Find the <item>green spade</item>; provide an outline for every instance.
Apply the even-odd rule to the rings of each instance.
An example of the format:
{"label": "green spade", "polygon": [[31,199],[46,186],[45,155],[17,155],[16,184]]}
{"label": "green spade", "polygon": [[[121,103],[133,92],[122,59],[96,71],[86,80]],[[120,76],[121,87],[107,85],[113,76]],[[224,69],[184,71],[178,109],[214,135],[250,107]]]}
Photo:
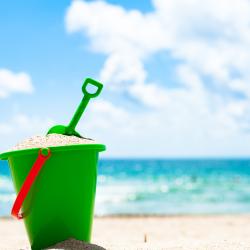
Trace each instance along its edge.
{"label": "green spade", "polygon": [[[68,126],[60,125],[56,125],[49,129],[49,130],[47,134],[51,134],[53,133],[66,135],[71,136],[76,136],[82,138],[82,137],[79,133],[75,131],[76,126],[78,123],[91,98],[97,97],[100,93],[103,87],[104,86],[100,83],[90,78],[86,78],[84,82],[82,87],[82,91],[84,95],[82,100],[75,113]],[[93,93],[88,92],[87,88],[90,84],[96,87],[96,91]]]}

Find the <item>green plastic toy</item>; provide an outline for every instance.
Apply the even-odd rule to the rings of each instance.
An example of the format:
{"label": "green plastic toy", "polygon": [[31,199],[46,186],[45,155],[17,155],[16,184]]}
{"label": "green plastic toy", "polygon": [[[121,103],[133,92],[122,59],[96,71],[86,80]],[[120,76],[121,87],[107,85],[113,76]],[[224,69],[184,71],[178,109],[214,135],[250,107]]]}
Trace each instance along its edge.
{"label": "green plastic toy", "polygon": [[[93,219],[96,186],[98,157],[100,152],[105,150],[105,145],[101,144],[81,144],[77,145],[56,146],[47,148],[34,148],[7,152],[0,154],[0,159],[8,161],[17,196],[12,209],[11,214],[18,219],[23,219],[31,246],[32,250],[38,250],[43,249],[62,241],[73,238],[87,242],[91,240],[91,231]],[[87,78],[84,83],[82,89],[84,96],[82,101],[69,125],[70,126],[56,126],[50,129],[48,133],[55,133],[80,136],[75,130],[77,124],[90,99],[99,95],[103,86],[102,84],[91,79]],[[90,93],[86,90],[88,84],[96,86],[98,90],[94,93]]]}
{"label": "green plastic toy", "polygon": [[[23,221],[24,221],[29,240],[32,250],[39,250],[47,248],[59,242],[72,238],[90,243],[93,218],[96,187],[98,157],[98,153],[105,150],[105,146],[101,144],[86,144],[84,145],[79,145],[50,147],[51,155],[37,177],[24,202],[22,208],[24,215]],[[16,192],[18,194],[34,163],[38,156],[39,148],[29,149],[9,152],[0,154],[0,159],[4,160],[8,160],[13,181]]]}
{"label": "green plastic toy", "polygon": [[[87,78],[84,83],[82,87],[82,91],[84,95],[84,96],[73,117],[68,126],[61,125],[57,125],[50,128],[47,134],[51,134],[53,133],[67,135],[73,135],[79,137],[83,138],[82,137],[79,133],[75,131],[76,126],[80,119],[89,102],[91,98],[97,97],[100,93],[103,87],[104,86],[100,83],[90,78]],[[92,93],[88,92],[87,87],[89,86],[87,85],[92,85],[96,87],[96,92]]]}

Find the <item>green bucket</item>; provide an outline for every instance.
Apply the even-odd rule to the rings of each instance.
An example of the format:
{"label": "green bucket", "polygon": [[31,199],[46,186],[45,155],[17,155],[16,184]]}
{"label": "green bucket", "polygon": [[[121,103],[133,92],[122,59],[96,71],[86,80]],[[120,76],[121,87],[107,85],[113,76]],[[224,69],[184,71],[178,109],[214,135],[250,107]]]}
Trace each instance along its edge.
{"label": "green bucket", "polygon": [[[24,213],[24,222],[32,249],[41,249],[46,248],[58,242],[71,238],[88,242],[90,241],[94,209],[97,173],[98,153],[105,150],[105,146],[101,144],[83,144],[81,145],[69,145],[65,146],[49,147],[51,154],[50,158],[47,160],[37,176],[22,206],[22,210]],[[8,160],[15,188],[18,194],[39,154],[40,148],[22,150],[7,152],[0,155],[0,159],[4,160]]]}

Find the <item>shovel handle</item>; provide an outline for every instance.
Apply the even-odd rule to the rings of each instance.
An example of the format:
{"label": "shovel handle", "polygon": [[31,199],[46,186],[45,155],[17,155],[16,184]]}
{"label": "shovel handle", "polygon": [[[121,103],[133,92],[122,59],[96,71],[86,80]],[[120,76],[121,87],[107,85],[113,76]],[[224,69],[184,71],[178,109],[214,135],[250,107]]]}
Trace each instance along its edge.
{"label": "shovel handle", "polygon": [[30,171],[21,188],[17,196],[11,211],[12,216],[18,219],[23,219],[24,215],[24,214],[20,212],[22,205],[28,194],[41,169],[45,163],[51,155],[50,149],[47,148],[39,149],[38,156]]}
{"label": "shovel handle", "polygon": [[[97,97],[100,93],[103,87],[103,85],[99,82],[95,81],[95,80],[90,78],[86,78],[83,84],[82,89],[84,96],[91,98]],[[95,92],[94,93],[88,92],[87,87],[89,86],[87,85],[92,85],[96,87],[97,88]]]}
{"label": "shovel handle", "polygon": [[[82,91],[84,95],[82,100],[75,113],[68,126],[67,127],[67,133],[68,135],[72,135],[72,131],[73,133],[75,130],[75,128],[81,117],[91,98],[93,98],[99,95],[103,87],[103,86],[101,83],[94,80],[90,78],[86,78],[84,82],[82,87]],[[90,85],[94,86],[96,87],[96,91],[93,93],[89,92],[86,88]]]}

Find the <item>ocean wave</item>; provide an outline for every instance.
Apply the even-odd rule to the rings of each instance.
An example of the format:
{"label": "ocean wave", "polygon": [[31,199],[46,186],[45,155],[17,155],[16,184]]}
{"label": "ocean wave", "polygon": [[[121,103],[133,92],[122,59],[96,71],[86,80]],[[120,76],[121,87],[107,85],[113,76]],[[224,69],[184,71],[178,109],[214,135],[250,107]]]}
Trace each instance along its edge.
{"label": "ocean wave", "polygon": [[[164,161],[128,160],[124,161],[116,160],[108,161],[101,161],[98,175],[96,199],[95,214],[99,215],[120,214],[176,214],[199,213],[233,213],[250,212],[250,161],[188,161]],[[0,215],[9,214],[10,209],[15,196],[12,182],[9,175],[0,175]]]}
{"label": "ocean wave", "polygon": [[193,178],[193,176],[171,177],[166,177],[142,179],[139,180],[134,178],[126,179],[109,178],[109,181],[102,182],[97,186],[96,205],[96,213],[100,215],[109,214],[132,213],[153,213],[164,214],[187,213],[224,213],[237,211],[240,212],[246,212],[250,211],[250,178],[247,176],[233,176],[206,176]]}

